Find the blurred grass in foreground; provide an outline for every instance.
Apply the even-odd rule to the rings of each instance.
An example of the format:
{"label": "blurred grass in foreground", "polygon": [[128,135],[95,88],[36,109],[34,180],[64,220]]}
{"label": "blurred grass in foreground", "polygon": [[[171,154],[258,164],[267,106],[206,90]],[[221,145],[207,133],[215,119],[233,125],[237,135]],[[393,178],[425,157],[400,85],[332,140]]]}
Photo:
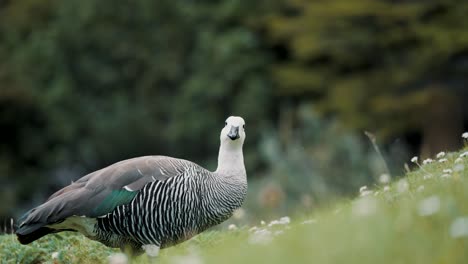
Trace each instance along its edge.
{"label": "blurred grass in foreground", "polygon": [[[255,227],[245,226],[235,230],[206,232],[183,244],[161,251],[160,263],[335,263],[468,263],[468,178],[468,148],[458,153],[449,153],[424,166],[420,160],[421,168],[410,173],[405,177],[388,185],[377,186],[361,191],[361,196],[353,200],[343,201],[329,208],[322,208],[306,218],[295,219],[289,224],[285,222],[270,226],[268,223]],[[3,263],[85,263],[108,262],[108,256],[119,251],[109,249],[80,235],[62,234],[48,236],[28,246],[22,246],[10,235],[0,236],[0,258]],[[147,263],[146,255],[135,258],[135,263]],[[51,258],[54,251],[56,259]]]}

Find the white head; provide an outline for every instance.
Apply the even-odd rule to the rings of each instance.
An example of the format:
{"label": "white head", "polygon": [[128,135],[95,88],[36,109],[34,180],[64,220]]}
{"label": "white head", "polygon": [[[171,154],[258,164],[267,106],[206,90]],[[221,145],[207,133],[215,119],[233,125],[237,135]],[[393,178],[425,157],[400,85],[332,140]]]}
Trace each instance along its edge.
{"label": "white head", "polygon": [[242,146],[246,137],[245,130],[245,123],[243,118],[235,116],[231,116],[226,119],[224,128],[222,130],[220,136],[220,149],[218,159],[218,167],[216,172],[223,174],[226,178],[226,175],[234,175],[239,178],[244,182],[246,178],[246,173],[243,159]]}
{"label": "white head", "polygon": [[231,116],[226,119],[224,128],[222,130],[220,135],[221,145],[239,146],[241,147],[242,146],[246,136],[245,131],[245,122],[243,118],[241,117],[235,116]]}

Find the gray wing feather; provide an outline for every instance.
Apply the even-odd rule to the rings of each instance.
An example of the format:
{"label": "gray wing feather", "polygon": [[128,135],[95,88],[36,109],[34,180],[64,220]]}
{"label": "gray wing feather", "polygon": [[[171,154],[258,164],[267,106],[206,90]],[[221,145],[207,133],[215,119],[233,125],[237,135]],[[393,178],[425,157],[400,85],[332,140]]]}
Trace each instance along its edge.
{"label": "gray wing feather", "polygon": [[25,219],[20,226],[41,223],[45,225],[58,222],[70,216],[75,215],[91,217],[98,217],[97,213],[93,210],[97,205],[105,200],[112,192],[124,189],[128,191],[138,191],[149,182],[158,181],[162,181],[180,174],[189,166],[198,166],[191,162],[184,160],[161,156],[146,156],[122,161],[109,166],[105,168],[86,175],[70,185],[63,188],[50,196],[47,202],[33,209],[25,217]]}

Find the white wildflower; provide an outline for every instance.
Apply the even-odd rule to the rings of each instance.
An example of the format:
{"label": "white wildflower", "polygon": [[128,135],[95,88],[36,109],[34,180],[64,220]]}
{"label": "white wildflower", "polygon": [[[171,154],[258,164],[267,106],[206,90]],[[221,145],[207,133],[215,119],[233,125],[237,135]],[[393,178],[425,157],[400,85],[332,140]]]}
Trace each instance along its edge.
{"label": "white wildflower", "polygon": [[409,188],[409,184],[407,180],[406,179],[402,179],[398,181],[397,186],[397,191],[400,193],[406,192]]}
{"label": "white wildflower", "polygon": [[445,157],[446,153],[442,151],[443,152],[439,152],[436,156],[439,160],[440,159],[444,157]]}
{"label": "white wildflower", "polygon": [[130,262],[128,262],[128,258],[125,254],[121,253],[116,253],[111,255],[110,255],[108,259],[109,260],[109,264],[126,264]]}
{"label": "white wildflower", "polygon": [[290,218],[287,216],[283,216],[285,217],[281,217],[279,221],[279,223],[285,225],[285,224],[289,224],[290,222]]}
{"label": "white wildflower", "polygon": [[373,191],[368,190],[367,187],[368,186],[362,186],[361,188],[360,186],[359,193],[360,191],[360,196],[366,196],[373,193],[371,192]]}
{"label": "white wildflower", "polygon": [[272,221],[268,224],[268,228],[269,227],[280,224],[278,220],[274,220]]}
{"label": "white wildflower", "polygon": [[379,191],[376,191],[374,194],[374,196],[378,196],[379,195]]}
{"label": "white wildflower", "polygon": [[242,208],[238,208],[240,209],[235,210],[233,214],[233,218],[236,219],[243,219],[245,217],[245,213],[246,214],[244,209]]}
{"label": "white wildflower", "polygon": [[454,162],[457,163],[461,163],[463,161],[462,158],[458,157],[457,160],[456,158]]}
{"label": "white wildflower", "polygon": [[449,161],[445,158],[441,158],[443,159],[439,159],[438,162],[443,163]]}
{"label": "white wildflower", "polygon": [[462,153],[458,156],[461,158],[467,157],[468,155],[468,151],[466,151]]}
{"label": "white wildflower", "polygon": [[423,176],[423,179],[426,180],[432,178],[432,175],[431,174],[427,174]]}
{"label": "white wildflower", "polygon": [[276,236],[283,234],[285,232],[282,230],[277,230],[272,234]]}
{"label": "white wildflower", "polygon": [[59,255],[59,252],[54,252],[51,254],[51,258],[54,259],[58,259]]}
{"label": "white wildflower", "polygon": [[146,254],[151,257],[157,257],[159,255],[160,247],[150,244],[146,244],[148,245],[143,245],[142,247]]}
{"label": "white wildflower", "polygon": [[417,192],[420,192],[424,191],[425,187],[424,185],[420,185],[417,189]]}
{"label": "white wildflower", "polygon": [[452,238],[457,238],[464,237],[468,236],[468,217],[458,217],[460,218],[456,218],[452,223],[450,229],[450,234]]}
{"label": "white wildflower", "polygon": [[373,198],[369,196],[358,199],[354,202],[352,207],[352,211],[354,215],[359,216],[368,216],[374,214],[377,209],[377,201]]}
{"label": "white wildflower", "polygon": [[386,184],[390,182],[390,175],[388,174],[381,174],[379,178],[379,182],[383,184]]}
{"label": "white wildflower", "polygon": [[278,220],[274,220],[269,223],[268,226],[269,227],[276,225],[285,225],[290,223],[290,218],[287,216],[283,216],[285,217],[282,217]]}
{"label": "white wildflower", "polygon": [[455,172],[459,172],[464,170],[465,168],[466,167],[462,164],[456,164],[453,168]]}
{"label": "white wildflower", "polygon": [[443,175],[442,173],[441,178],[445,178],[446,179],[451,177],[451,175],[446,173],[444,174]]}
{"label": "white wildflower", "polygon": [[249,236],[248,242],[251,244],[257,244],[264,245],[270,243],[272,239],[272,235],[271,231],[264,229],[259,229]]}
{"label": "white wildflower", "polygon": [[416,156],[414,156],[411,160],[412,163],[417,163],[418,161],[418,157]]}
{"label": "white wildflower", "polygon": [[265,221],[261,220],[260,223],[261,225],[265,225],[267,223]]}
{"label": "white wildflower", "polygon": [[447,174],[451,174],[454,172],[450,169],[444,169],[443,172]]}
{"label": "white wildflower", "polygon": [[427,198],[419,202],[418,209],[418,214],[421,216],[428,216],[432,215],[436,213],[440,210],[440,199],[439,197],[434,195]]}
{"label": "white wildflower", "polygon": [[258,230],[258,227],[256,226],[253,227],[248,230],[250,232],[254,232]]}
{"label": "white wildflower", "polygon": [[428,159],[423,160],[423,165],[429,164],[435,161],[430,158],[426,158]]}
{"label": "white wildflower", "polygon": [[386,192],[390,190],[390,187],[389,186],[385,186],[383,190]]}
{"label": "white wildflower", "polygon": [[468,140],[468,132],[464,132],[462,135],[462,139],[463,138],[467,140]]}
{"label": "white wildflower", "polygon": [[232,230],[230,231],[237,230],[238,229],[236,225],[235,224],[231,224],[228,226],[228,230]]}
{"label": "white wildflower", "polygon": [[308,219],[310,220],[306,220],[302,222],[300,223],[302,224],[313,224],[317,222],[317,220],[313,219]]}

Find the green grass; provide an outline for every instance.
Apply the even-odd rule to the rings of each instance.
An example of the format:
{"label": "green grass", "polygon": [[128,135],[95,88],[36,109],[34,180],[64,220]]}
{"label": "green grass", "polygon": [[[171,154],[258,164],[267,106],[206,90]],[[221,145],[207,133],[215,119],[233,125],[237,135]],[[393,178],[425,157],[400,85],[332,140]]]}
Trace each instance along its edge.
{"label": "green grass", "polygon": [[[464,157],[460,163],[454,163],[461,153],[451,153],[446,155],[447,161],[443,163],[435,162],[409,173],[402,179],[389,184],[389,189],[384,191],[383,186],[372,187],[373,194],[338,203],[332,207],[319,210],[307,218],[296,219],[291,215],[292,221],[290,225],[276,225],[270,228],[259,224],[258,228],[283,232],[278,235],[272,235],[272,240],[261,243],[252,243],[255,234],[247,226],[234,231],[214,231],[206,232],[183,244],[161,251],[160,263],[201,263],[403,263],[468,263],[468,220],[463,222],[463,217],[468,217],[468,157]],[[106,262],[109,255],[119,251],[113,250],[78,235],[62,233],[48,236],[28,246],[22,246],[10,235],[0,236],[0,254],[2,263],[87,263]],[[444,169],[452,169],[451,177],[442,177]],[[146,256],[136,258],[135,263],[147,263]],[[53,252],[59,252],[58,259],[53,260],[51,256]],[[313,219],[312,223],[303,224],[302,221]]]}

